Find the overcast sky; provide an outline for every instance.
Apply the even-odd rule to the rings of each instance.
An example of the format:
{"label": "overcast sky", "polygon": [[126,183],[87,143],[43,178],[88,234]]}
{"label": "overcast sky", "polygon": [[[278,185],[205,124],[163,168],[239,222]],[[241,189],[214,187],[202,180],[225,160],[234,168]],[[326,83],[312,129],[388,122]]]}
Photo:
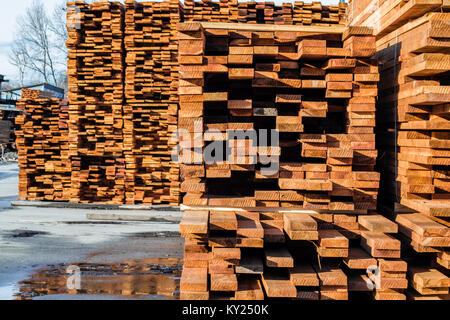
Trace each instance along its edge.
{"label": "overcast sky", "polygon": [[[16,71],[14,66],[10,65],[8,58],[8,53],[11,43],[14,38],[14,32],[16,25],[19,16],[24,14],[27,7],[30,6],[33,0],[11,0],[7,1],[3,0],[1,9],[0,10],[0,74],[6,75],[7,79],[16,80]],[[50,14],[52,13],[55,5],[64,0],[42,0]],[[321,0],[322,4],[335,4],[339,2],[339,0]],[[295,1],[281,0],[274,0],[277,4],[285,2],[293,2]],[[311,2],[314,0],[307,0],[304,2]],[[257,1],[261,3],[265,1]]]}

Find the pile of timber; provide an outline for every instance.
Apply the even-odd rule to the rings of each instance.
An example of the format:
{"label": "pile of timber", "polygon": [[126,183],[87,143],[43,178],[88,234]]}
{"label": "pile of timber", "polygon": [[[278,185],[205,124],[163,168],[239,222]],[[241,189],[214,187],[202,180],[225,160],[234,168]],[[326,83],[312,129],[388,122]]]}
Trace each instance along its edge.
{"label": "pile of timber", "polygon": [[[450,217],[450,120],[450,87],[448,83],[448,74],[450,63],[449,29],[450,13],[431,13],[408,23],[377,40],[378,54],[381,64],[381,76],[385,79],[380,86],[378,131],[390,133],[381,137],[379,148],[386,153],[387,158],[383,165],[390,174],[386,176],[386,184],[392,192],[394,199],[402,204],[421,212],[433,216]],[[417,39],[416,34],[424,34],[421,38]],[[397,183],[392,187],[393,180]]]}
{"label": "pile of timber", "polygon": [[253,1],[247,2],[234,0],[232,1],[221,0],[217,2],[207,0],[199,1],[190,0],[185,2],[182,8],[183,18],[184,21],[212,22],[232,22],[261,24],[302,25],[318,25],[345,24],[345,18],[347,3],[340,3],[337,5],[324,6],[319,2],[306,3],[302,1],[291,3],[287,2],[277,6],[274,1],[258,2]]}
{"label": "pile of timber", "polygon": [[[123,204],[178,204],[180,188],[179,181],[179,167],[171,161],[170,151],[177,143],[171,136],[176,130],[178,102],[177,90],[178,82],[177,39],[176,24],[181,21],[233,22],[277,24],[343,24],[345,4],[337,6],[322,6],[318,3],[307,4],[299,2],[294,6],[288,2],[279,6],[271,2],[206,1],[185,1],[184,5],[175,0],[167,0],[163,2],[137,2],[129,0],[125,2],[125,6],[118,2],[98,1],[90,5],[82,1],[67,2],[72,9],[68,11],[68,67],[70,118],[69,125],[70,159],[72,171],[72,183],[69,191],[71,202]],[[40,94],[29,99],[52,98]]]}
{"label": "pile of timber", "polygon": [[292,11],[292,3],[285,3],[280,6],[276,6],[274,2],[241,2],[238,6],[238,22],[244,23],[267,24],[293,24]]}
{"label": "pile of timber", "polygon": [[70,111],[69,132],[70,154],[72,173],[72,188],[71,201],[82,202],[121,204],[125,202],[125,159],[123,154],[124,142],[123,134],[124,130],[123,108],[124,100],[124,81],[123,38],[124,10],[122,5],[118,2],[110,2],[102,1],[89,4],[78,2],[68,2],[68,6],[76,6],[79,13],[70,19],[77,27],[68,29],[69,38],[66,43],[69,50],[68,71]]}
{"label": "pile of timber", "polygon": [[[378,72],[376,60],[367,58],[375,53],[375,42],[368,28],[349,29],[343,33],[323,32],[309,36],[303,32],[285,31],[263,32],[238,26],[228,29],[204,29],[200,23],[179,24],[180,97],[179,128],[185,132],[180,138],[180,150],[183,203],[190,206],[237,207],[236,211],[222,209],[186,210],[179,232],[186,240],[183,272],[180,287],[182,299],[249,299],[282,298],[347,300],[352,295],[364,295],[376,299],[406,299],[403,291],[408,285],[405,261],[401,260],[401,242],[389,234],[397,234],[397,224],[375,213],[379,178],[374,169],[376,157],[374,130]],[[243,131],[253,129],[273,129],[280,135],[280,146],[260,145],[255,141],[230,140],[231,130]],[[207,162],[205,151],[214,143],[226,141],[227,161],[216,163]],[[274,173],[266,175],[262,158],[268,158],[280,168]],[[260,207],[284,207],[288,212],[266,209]],[[368,267],[373,267],[374,273],[367,273]],[[246,207],[259,207],[247,211]],[[203,136],[205,142],[197,142]]]}
{"label": "pile of timber", "polygon": [[[239,207],[291,207],[320,210],[368,212],[376,209],[379,180],[379,173],[374,171],[376,157],[374,128],[375,124],[375,98],[377,94],[378,69],[376,60],[366,58],[373,54],[375,42],[369,31],[348,29],[345,33],[323,33],[307,36],[302,32],[276,31],[272,32],[242,31],[239,24],[231,25],[238,29],[203,29],[200,23],[179,24],[180,100],[178,128],[185,132],[180,137],[181,189],[184,204],[190,206]],[[260,128],[279,135],[280,144],[274,145],[257,141]],[[204,159],[204,154],[219,145],[225,152],[223,162]],[[233,133],[244,134],[248,130],[254,130],[255,136],[233,138]],[[269,165],[276,169],[273,173],[266,170]]]}
{"label": "pile of timber", "polygon": [[410,212],[396,215],[396,221],[399,227],[400,238],[405,246],[408,250],[404,255],[411,265],[408,269],[408,274],[409,286],[408,297],[413,300],[450,300],[449,292],[450,282],[449,278],[450,274],[450,225],[441,220],[435,221],[431,217],[418,213]]}
{"label": "pile of timber", "polygon": [[363,0],[350,0],[348,5],[347,16],[348,23],[353,26],[366,26],[374,28],[374,35],[380,38],[399,28],[409,21],[413,20],[433,11],[442,12],[450,10],[450,2],[447,0]]}
{"label": "pile of timber", "polygon": [[381,174],[380,208],[398,223],[402,242],[405,249],[405,258],[411,266],[408,270],[409,289],[408,297],[412,299],[448,299],[449,275],[450,222],[450,89],[448,78],[450,67],[450,11],[450,2],[440,0],[414,1],[355,1],[349,4],[349,23],[354,28],[374,25],[380,73],[379,94],[377,108],[377,148],[382,156],[377,163]]}
{"label": "pile of timber", "polygon": [[198,21],[221,22],[237,22],[238,14],[238,0],[233,0],[229,1],[225,0],[220,0],[219,2],[215,2],[206,0],[201,1],[189,0],[185,0],[182,9],[182,17],[184,21]]}
{"label": "pile of timber", "polygon": [[21,99],[33,100],[34,99],[50,99],[54,97],[54,94],[51,92],[44,91],[40,90],[28,89],[22,89]]}
{"label": "pile of timber", "polygon": [[20,126],[20,130],[16,130],[16,141],[18,149],[18,161],[20,170],[19,177],[19,196],[31,200],[60,201],[68,201],[70,198],[71,170],[69,158],[69,151],[68,128],[69,110],[67,101],[53,98],[39,98],[47,94],[36,90],[27,90],[18,102],[17,107],[24,112],[16,117],[16,124]]}
{"label": "pile of timber", "polygon": [[[408,286],[407,272],[409,264],[401,258],[401,242],[395,238],[398,230],[397,224],[380,215],[333,214],[271,211],[237,211],[194,210],[185,212],[180,227],[180,233],[185,239],[184,265],[180,286],[181,299],[192,300],[218,299],[255,300],[282,298],[306,300],[344,300],[363,299],[386,300],[405,300],[406,296],[404,291]],[[438,275],[433,270],[433,275],[422,274],[425,288],[435,285],[425,279]],[[450,279],[442,275],[438,285],[441,290]],[[356,237],[349,237],[348,228],[359,230],[351,230]],[[412,274],[416,274],[415,269],[411,269]]]}
{"label": "pile of timber", "polygon": [[124,154],[126,161],[126,201],[130,204],[179,204],[179,166],[171,160],[171,151],[177,145],[173,136],[176,131],[177,121],[178,98],[177,94],[178,64],[177,60],[178,52],[176,27],[180,20],[180,9],[178,0],[137,3],[133,1],[125,1],[125,49],[126,53],[125,88],[125,104],[123,108],[124,132]]}
{"label": "pile of timber", "polygon": [[346,15],[347,3],[341,2],[337,5],[324,6],[318,1],[310,3],[305,3],[302,1],[295,1],[293,8],[293,20],[294,24],[310,25],[325,24],[345,24],[346,20],[345,15]]}

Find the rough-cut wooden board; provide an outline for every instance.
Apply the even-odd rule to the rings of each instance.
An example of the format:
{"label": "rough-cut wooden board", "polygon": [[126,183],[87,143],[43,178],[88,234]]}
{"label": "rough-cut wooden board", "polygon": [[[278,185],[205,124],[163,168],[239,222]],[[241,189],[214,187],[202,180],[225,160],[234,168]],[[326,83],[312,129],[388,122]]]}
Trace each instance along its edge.
{"label": "rough-cut wooden board", "polygon": [[346,287],[347,285],[347,277],[344,272],[340,269],[326,266],[323,266],[322,268],[315,266],[315,269],[318,275],[320,282],[320,286],[339,286]]}
{"label": "rough-cut wooden board", "polygon": [[240,300],[244,301],[253,300],[264,300],[264,293],[260,281],[261,280],[249,278],[238,279],[238,288],[235,294],[235,300]]}
{"label": "rough-cut wooden board", "polygon": [[312,266],[303,262],[302,264],[296,264],[294,268],[289,269],[290,280],[294,286],[298,287],[319,287],[319,279],[316,272]]}
{"label": "rough-cut wooden board", "polygon": [[343,260],[346,265],[351,269],[358,269],[365,270],[370,267],[375,266],[377,266],[377,260],[369,255],[368,253],[360,248],[350,248],[349,251],[348,257],[344,258]]}
{"label": "rough-cut wooden board", "polygon": [[398,228],[397,224],[384,217],[380,215],[369,215],[365,216],[359,216],[358,219],[359,224],[365,228],[370,231],[376,232],[387,233],[396,233],[398,232]]}
{"label": "rough-cut wooden board", "polygon": [[211,291],[236,291],[238,288],[238,283],[237,278],[235,274],[212,274],[210,275],[211,287]]}
{"label": "rough-cut wooden board", "polygon": [[348,248],[349,246],[349,240],[338,231],[336,230],[319,230],[319,243],[320,247],[329,248]]}
{"label": "rough-cut wooden board", "polygon": [[365,243],[370,247],[374,249],[383,250],[400,250],[400,245],[401,247],[400,241],[384,233],[367,231],[362,231],[361,234],[362,239],[361,241]]}
{"label": "rough-cut wooden board", "polygon": [[377,290],[375,294],[375,299],[378,300],[388,300],[386,301],[393,300],[406,300],[406,296],[397,289],[398,290],[392,289],[385,289],[383,290]]}
{"label": "rough-cut wooden board", "polygon": [[273,31],[282,32],[301,32],[306,34],[310,33],[312,34],[317,33],[324,34],[322,33],[331,34],[341,34],[344,32],[345,28],[341,26],[326,27],[322,26],[310,26],[302,25],[304,26],[296,25],[272,25],[268,24],[264,25],[260,24],[256,25],[249,24],[229,23],[218,23],[202,22],[201,24],[203,28],[208,29],[227,29],[241,31],[254,31],[275,32]]}
{"label": "rough-cut wooden board", "polygon": [[179,227],[180,233],[184,235],[187,234],[208,234],[208,225],[209,211],[186,211],[184,214]]}
{"label": "rough-cut wooden board", "polygon": [[294,261],[290,253],[286,248],[282,247],[272,247],[274,248],[269,248],[265,249],[264,253],[265,255],[265,263],[267,267],[278,268],[293,268],[294,266]]}
{"label": "rough-cut wooden board", "polygon": [[210,230],[237,230],[238,226],[238,222],[236,218],[236,214],[234,212],[220,211],[214,211],[210,212],[209,222],[209,226]]}
{"label": "rough-cut wooden board", "polygon": [[267,296],[271,298],[295,298],[297,295],[297,291],[295,287],[288,278],[275,274],[264,273],[262,276],[262,282]]}
{"label": "rough-cut wooden board", "polygon": [[241,237],[254,238],[264,238],[264,230],[260,222],[261,221],[253,220],[239,220],[238,222],[237,231],[237,235]]}
{"label": "rough-cut wooden board", "polygon": [[238,266],[236,266],[236,273],[239,274],[261,274],[263,273],[264,265],[261,257],[254,255],[244,255],[241,260]]}
{"label": "rough-cut wooden board", "polygon": [[287,213],[283,215],[284,223],[284,228],[289,230],[296,231],[313,231],[317,230],[317,222],[311,216],[307,214],[295,213]]}
{"label": "rough-cut wooden board", "polygon": [[183,270],[180,283],[180,290],[188,292],[208,292],[208,277],[207,268],[186,268],[186,266]]}
{"label": "rough-cut wooden board", "polygon": [[420,267],[410,266],[408,269],[408,276],[411,282],[420,287],[425,289],[428,288],[447,288],[447,292],[450,285],[450,278],[446,276],[442,273],[435,269],[431,269]]}

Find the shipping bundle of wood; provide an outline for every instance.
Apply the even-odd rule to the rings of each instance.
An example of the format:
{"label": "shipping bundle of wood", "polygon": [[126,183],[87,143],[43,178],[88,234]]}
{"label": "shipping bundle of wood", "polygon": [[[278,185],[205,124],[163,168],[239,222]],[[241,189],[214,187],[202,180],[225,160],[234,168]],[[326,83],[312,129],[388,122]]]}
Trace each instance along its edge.
{"label": "shipping bundle of wood", "polygon": [[204,1],[186,0],[182,6],[182,15],[184,21],[198,21],[221,22],[237,22],[238,14],[238,0],[221,0],[216,2],[205,0]]}
{"label": "shipping bundle of wood", "polygon": [[[407,258],[416,268],[408,271],[409,286],[408,297],[415,300],[419,299],[436,300],[449,300],[448,281],[450,274],[450,224],[442,219],[428,216],[421,213],[408,213],[404,210],[405,213],[397,214],[395,220],[399,227],[399,234],[405,248],[410,249],[407,253]],[[437,284],[432,281],[437,278],[442,280],[441,284]],[[420,275],[416,275],[415,270],[421,268]],[[420,282],[417,277],[420,279],[431,279]]]}
{"label": "shipping bundle of wood", "polygon": [[270,24],[276,24],[293,25],[293,10],[292,3],[284,3],[280,6],[276,6],[274,2],[240,2],[238,5],[238,22],[245,23]]}
{"label": "shipping bundle of wood", "polygon": [[450,2],[447,0],[350,0],[347,9],[347,16],[348,24],[352,26],[364,26],[374,28],[374,35],[379,38],[395,30],[406,23],[423,15],[432,12],[441,12],[450,11]]}
{"label": "shipping bundle of wood", "polygon": [[171,158],[171,153],[176,144],[174,137],[177,125],[177,87],[178,83],[177,50],[178,49],[176,27],[180,20],[180,6],[178,1],[172,1],[138,3],[134,1],[125,1],[125,60],[126,64],[125,75],[125,103],[123,107],[124,135],[124,146],[123,150],[126,163],[126,204],[166,204],[177,205],[179,201],[179,167]]}
{"label": "shipping bundle of wood", "polygon": [[185,212],[180,227],[180,233],[185,239],[184,266],[180,285],[181,299],[194,299],[199,300],[218,299],[255,300],[275,298],[284,298],[306,300],[345,300],[366,297],[378,300],[406,300],[405,290],[408,286],[408,281],[406,277],[407,263],[400,258],[400,242],[393,237],[397,232],[397,225],[380,215],[359,216],[338,214],[311,214],[298,212],[262,211],[220,211],[210,210],[198,211],[190,210]]}
{"label": "shipping bundle of wood", "polygon": [[[184,204],[223,207],[292,207],[321,210],[365,212],[376,209],[379,175],[374,169],[376,157],[374,129],[378,74],[376,61],[366,57],[374,53],[374,38],[367,35],[369,30],[347,30],[344,35],[323,32],[309,37],[295,31],[260,32],[229,29],[203,29],[200,23],[179,24],[180,100],[178,127],[185,134],[180,136],[181,190]],[[266,140],[261,138],[265,131],[271,134]],[[274,144],[274,136],[279,136],[279,143]],[[254,135],[247,138],[250,130]],[[215,155],[209,154],[216,149]]]}
{"label": "shipping bundle of wood", "polygon": [[[385,174],[384,183],[388,192],[386,201],[396,201],[420,212],[431,216],[450,217],[450,119],[450,87],[448,83],[448,72],[450,65],[449,29],[450,13],[431,13],[408,23],[377,40],[377,52],[381,65],[381,77],[385,80],[380,83],[379,108],[379,149],[386,155],[382,164]],[[416,34],[424,34],[419,39]]]}
{"label": "shipping bundle of wood", "polygon": [[91,4],[78,1],[68,3],[68,7],[77,9],[68,11],[68,35],[67,46],[69,50],[68,59],[68,74],[69,88],[68,97],[70,102],[69,141],[70,145],[69,149],[72,174],[72,190],[71,201],[78,202],[95,202],[115,204],[121,204],[125,202],[125,161],[123,153],[124,143],[124,123],[123,116],[124,92],[123,88],[124,82],[123,37],[124,9],[122,4],[118,2],[99,1]]}
{"label": "shipping bundle of wood", "polygon": [[405,259],[420,270],[412,269],[408,271],[409,288],[408,297],[412,299],[433,299],[442,300],[449,299],[447,283],[449,274],[449,238],[450,196],[450,87],[448,81],[448,73],[450,69],[449,25],[450,17],[450,2],[440,0],[417,1],[360,1],[349,4],[349,24],[356,29],[369,25],[375,25],[376,45],[376,56],[380,64],[380,77],[377,110],[377,148],[383,156],[379,158],[378,166],[381,171],[380,206],[399,226],[400,238],[405,249]]}
{"label": "shipping bundle of wood", "polygon": [[27,90],[25,98],[21,98],[16,105],[23,112],[16,117],[16,124],[20,129],[15,131],[18,150],[18,161],[20,170],[19,177],[19,196],[28,200],[61,201],[66,201],[70,200],[71,180],[71,164],[69,158],[69,149],[68,128],[69,110],[67,100],[42,98],[35,98],[43,95],[38,90],[33,91]]}
{"label": "shipping bundle of wood", "polygon": [[324,6],[319,2],[306,3],[302,1],[292,3],[288,2],[277,5],[272,1],[261,2],[232,0],[232,1],[221,0],[217,2],[211,1],[199,1],[189,0],[184,2],[182,9],[184,21],[225,22],[233,22],[258,24],[307,25],[318,25],[345,24],[345,18],[347,3],[340,3],[337,5]]}
{"label": "shipping bundle of wood", "polygon": [[346,15],[347,3],[341,1],[339,4],[326,6],[322,5],[320,1],[316,1],[311,3],[306,3],[302,1],[295,1],[293,9],[293,20],[294,24],[310,25],[327,24],[346,24],[346,20],[345,15]]}
{"label": "shipping bundle of wood", "polygon": [[[137,2],[128,0],[124,5],[116,1],[98,1],[90,5],[82,1],[68,2],[67,18],[68,34],[68,73],[70,110],[69,133],[70,149],[69,158],[72,170],[72,184],[70,188],[70,202],[124,204],[179,204],[179,166],[171,161],[170,151],[178,142],[170,136],[177,130],[178,44],[176,26],[177,22],[195,20],[213,22],[257,22],[271,24],[293,24],[293,5],[288,3],[278,6],[271,2],[261,3],[240,3],[236,0],[230,1],[185,1],[184,5],[174,0],[159,2]],[[300,7],[307,24],[323,24],[336,23],[336,13],[342,25],[343,5],[323,7],[315,3],[309,4],[297,3],[297,14]],[[52,98],[42,94],[28,98]],[[314,21],[308,21],[310,12],[314,11]],[[298,18],[296,24],[302,24]]]}
{"label": "shipping bundle of wood", "polygon": [[36,99],[50,99],[54,97],[54,94],[50,92],[43,91],[41,90],[27,89],[23,88],[25,89],[22,89],[21,99],[25,99],[29,100]]}

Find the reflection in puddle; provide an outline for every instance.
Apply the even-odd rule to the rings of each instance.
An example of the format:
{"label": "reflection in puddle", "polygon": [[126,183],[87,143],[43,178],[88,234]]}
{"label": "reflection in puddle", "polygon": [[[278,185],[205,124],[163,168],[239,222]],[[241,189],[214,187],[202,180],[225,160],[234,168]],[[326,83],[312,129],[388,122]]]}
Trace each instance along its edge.
{"label": "reflection in puddle", "polygon": [[[26,280],[19,282],[19,293],[15,293],[15,299],[26,300],[52,295],[56,299],[82,299],[88,295],[114,299],[122,298],[153,299],[177,299],[179,295],[179,279],[182,267],[182,260],[173,258],[155,258],[109,264],[79,263],[70,264],[50,265],[38,271]],[[74,275],[68,270],[80,270],[80,289],[71,289],[73,285],[77,283],[74,279]]]}

